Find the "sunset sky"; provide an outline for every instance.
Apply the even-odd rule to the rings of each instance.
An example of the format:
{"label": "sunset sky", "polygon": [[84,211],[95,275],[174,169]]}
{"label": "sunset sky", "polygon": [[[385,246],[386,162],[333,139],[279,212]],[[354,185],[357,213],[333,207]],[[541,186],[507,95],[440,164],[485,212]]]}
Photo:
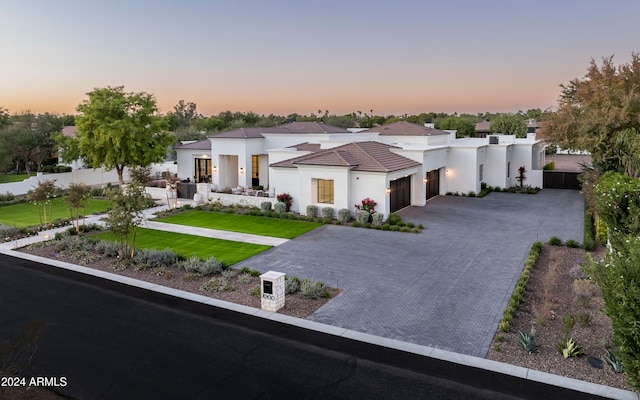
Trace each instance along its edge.
{"label": "sunset sky", "polygon": [[614,54],[616,64],[627,62],[634,51],[640,51],[640,0],[483,0],[382,1],[346,0],[238,0],[182,1],[154,0],[102,1],[0,0],[0,106],[13,113],[25,110],[72,114],[92,88],[123,85],[127,91],[154,93],[163,114],[171,110],[180,99],[197,103],[199,112],[207,116],[226,110],[286,115],[295,112],[303,114],[325,110],[338,114],[360,111],[379,115],[429,112],[506,112],[555,106],[560,84],[584,75],[590,61]]}

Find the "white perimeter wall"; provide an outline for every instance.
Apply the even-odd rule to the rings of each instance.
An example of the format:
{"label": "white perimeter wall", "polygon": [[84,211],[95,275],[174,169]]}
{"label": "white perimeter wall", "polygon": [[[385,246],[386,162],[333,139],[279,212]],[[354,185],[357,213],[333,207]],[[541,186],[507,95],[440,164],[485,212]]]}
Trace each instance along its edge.
{"label": "white perimeter wall", "polygon": [[543,174],[541,169],[534,169],[533,162],[533,157],[539,157],[539,150],[534,150],[530,144],[517,144],[513,146],[512,165],[512,170],[511,172],[513,185],[518,184],[516,177],[519,176],[518,169],[524,165],[526,170],[525,175],[526,178],[522,184],[541,188],[543,187]]}
{"label": "white perimeter wall", "polygon": [[385,193],[388,186],[388,181],[385,173],[366,172],[356,171],[352,171],[350,178],[351,187],[350,200],[349,204],[341,208],[348,208],[354,216],[356,211],[355,204],[361,204],[362,200],[368,197],[377,202],[376,211],[384,214],[386,219],[389,213],[389,196]]}

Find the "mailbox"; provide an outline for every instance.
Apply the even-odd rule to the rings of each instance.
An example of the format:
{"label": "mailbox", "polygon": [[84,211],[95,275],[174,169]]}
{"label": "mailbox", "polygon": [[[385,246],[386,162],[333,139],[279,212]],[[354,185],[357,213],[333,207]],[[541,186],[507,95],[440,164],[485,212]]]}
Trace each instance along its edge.
{"label": "mailbox", "polygon": [[285,302],[285,274],[280,272],[269,271],[259,276],[261,279],[261,309],[267,311],[276,312],[284,306]]}

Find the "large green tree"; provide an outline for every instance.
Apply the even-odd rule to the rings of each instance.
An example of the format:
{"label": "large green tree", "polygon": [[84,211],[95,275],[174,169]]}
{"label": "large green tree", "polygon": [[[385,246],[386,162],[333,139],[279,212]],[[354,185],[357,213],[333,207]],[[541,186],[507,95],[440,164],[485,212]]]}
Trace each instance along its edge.
{"label": "large green tree", "polygon": [[30,175],[33,169],[40,173],[44,161],[51,156],[54,149],[53,135],[62,129],[62,118],[48,113],[44,114],[36,115],[26,112],[12,116],[12,123],[0,129],[0,145],[4,148],[9,150],[10,159],[16,163],[16,171],[22,162],[25,167],[26,172]]}
{"label": "large green tree", "polygon": [[154,96],[145,92],[135,93],[126,93],[123,86],[98,88],[86,94],[90,97],[76,108],[81,114],[75,118],[77,129],[77,138],[69,138],[58,135],[57,140],[60,146],[63,159],[69,162],[81,157],[94,168],[103,167],[108,170],[116,169],[120,184],[124,184],[123,173],[125,167],[147,166],[155,162],[161,162],[166,155],[168,146],[173,142],[173,138],[165,131],[166,123],[158,114],[158,110]]}
{"label": "large green tree", "polygon": [[638,136],[640,132],[640,53],[633,53],[630,62],[617,66],[613,63],[613,55],[603,59],[601,65],[592,60],[584,77],[571,80],[567,85],[562,84],[557,110],[546,117],[540,135],[547,141],[566,148],[587,150],[591,153],[594,166],[601,171],[615,170],[636,177],[640,176],[640,140]]}
{"label": "large green tree", "polygon": [[475,127],[475,122],[467,118],[463,117],[450,116],[443,119],[439,124],[439,129],[448,130],[456,130],[457,137],[471,137],[476,135]]}
{"label": "large green tree", "polygon": [[490,129],[491,133],[499,133],[513,135],[517,137],[526,137],[527,126],[522,115],[518,114],[501,114],[491,118],[490,123]]}

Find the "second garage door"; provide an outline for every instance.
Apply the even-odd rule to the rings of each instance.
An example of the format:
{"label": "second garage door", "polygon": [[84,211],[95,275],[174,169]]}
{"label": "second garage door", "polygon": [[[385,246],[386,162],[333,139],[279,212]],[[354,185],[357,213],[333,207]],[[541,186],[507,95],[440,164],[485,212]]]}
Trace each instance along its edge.
{"label": "second garage door", "polygon": [[390,182],[390,212],[394,212],[399,210],[410,205],[411,203],[411,181],[410,177],[406,177],[397,179]]}

